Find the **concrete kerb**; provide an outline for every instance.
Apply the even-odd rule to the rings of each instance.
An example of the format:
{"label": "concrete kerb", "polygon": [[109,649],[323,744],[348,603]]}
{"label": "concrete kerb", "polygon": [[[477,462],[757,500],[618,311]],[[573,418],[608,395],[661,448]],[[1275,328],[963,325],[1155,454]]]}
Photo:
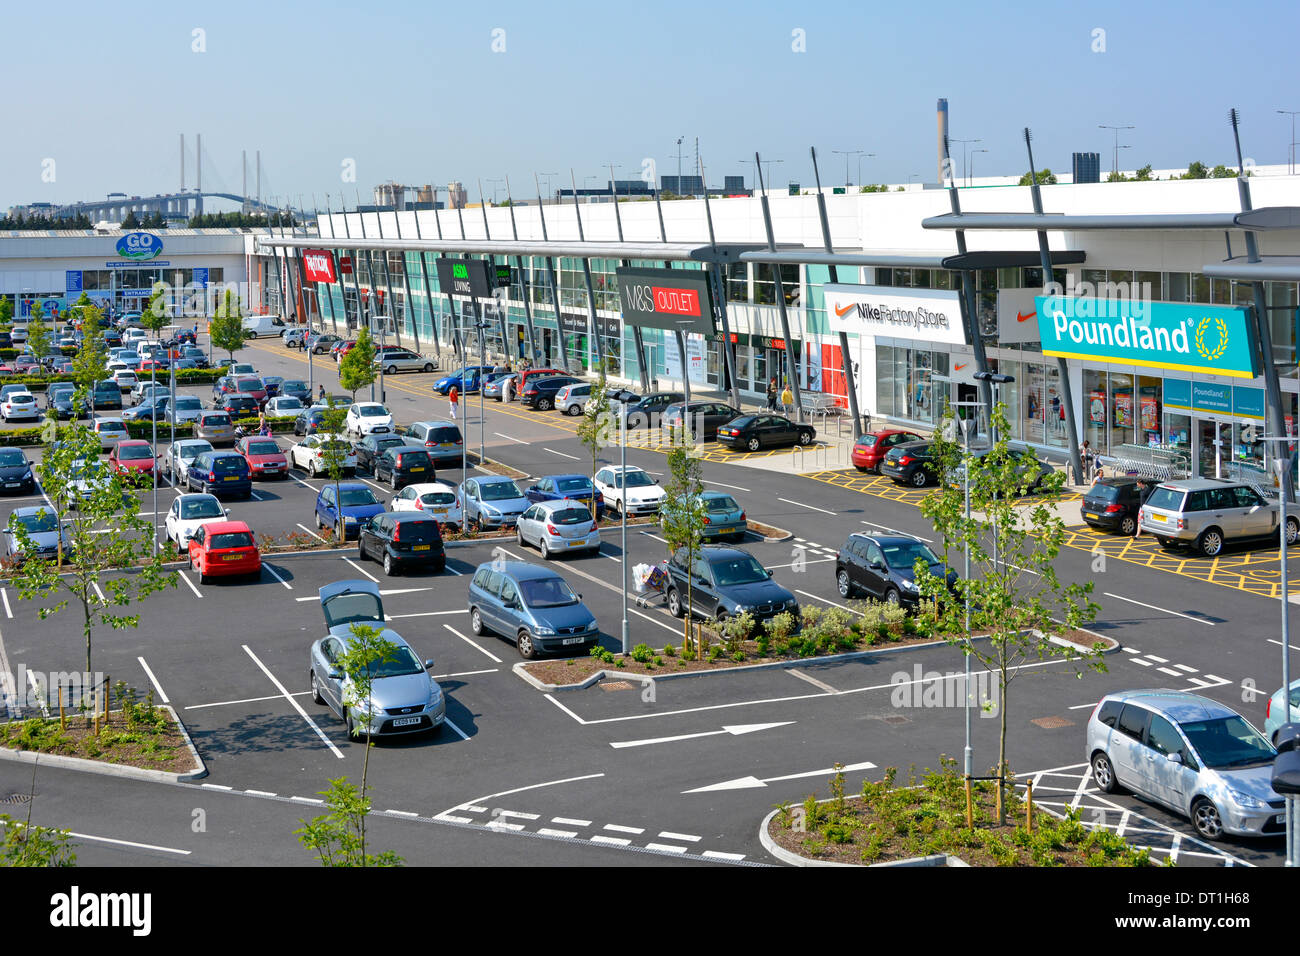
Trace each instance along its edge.
{"label": "concrete kerb", "polygon": [[[799,855],[783,848],[772,839],[769,832],[770,823],[781,809],[775,808],[768,813],[760,823],[759,836],[761,845],[771,856],[788,865],[798,867],[816,867],[863,868],[861,864],[846,863],[835,861],[813,859]],[[879,867],[967,867],[971,865],[951,854],[940,853],[926,856],[866,865],[866,868]],[[859,799],[859,795],[851,795],[846,799]],[[830,799],[816,801],[820,803],[829,803]]]}
{"label": "concrete kerb", "polygon": [[171,772],[110,763],[91,759],[31,751],[0,748],[0,759],[27,764],[37,764],[58,769],[66,769],[114,777],[143,780],[153,782],[188,783],[208,776],[208,770],[199,755],[186,727],[174,708],[165,704],[156,706],[170,714],[185,742],[196,769],[185,772]]}

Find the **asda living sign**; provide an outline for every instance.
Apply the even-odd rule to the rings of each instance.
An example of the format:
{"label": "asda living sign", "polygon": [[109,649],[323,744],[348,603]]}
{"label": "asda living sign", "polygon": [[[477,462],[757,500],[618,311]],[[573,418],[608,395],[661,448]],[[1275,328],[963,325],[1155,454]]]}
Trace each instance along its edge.
{"label": "asda living sign", "polygon": [[489,279],[489,264],[483,259],[438,259],[436,263],[440,289],[444,293],[475,298],[491,298],[494,279]]}
{"label": "asda living sign", "polygon": [[1258,350],[1248,310],[1244,307],[1056,296],[1035,297],[1043,354],[1103,363],[1167,369],[1240,378],[1255,378],[1259,373]]}

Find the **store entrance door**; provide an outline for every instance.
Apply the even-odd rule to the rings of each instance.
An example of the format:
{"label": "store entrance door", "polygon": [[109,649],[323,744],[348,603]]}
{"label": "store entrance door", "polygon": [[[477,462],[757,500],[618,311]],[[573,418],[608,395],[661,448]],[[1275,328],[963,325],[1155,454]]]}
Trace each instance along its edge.
{"label": "store entrance door", "polygon": [[1224,473],[1225,452],[1231,452],[1226,443],[1231,441],[1231,425],[1209,420],[1197,419],[1195,431],[1197,446],[1193,451],[1197,464],[1197,477],[1212,478],[1222,477]]}

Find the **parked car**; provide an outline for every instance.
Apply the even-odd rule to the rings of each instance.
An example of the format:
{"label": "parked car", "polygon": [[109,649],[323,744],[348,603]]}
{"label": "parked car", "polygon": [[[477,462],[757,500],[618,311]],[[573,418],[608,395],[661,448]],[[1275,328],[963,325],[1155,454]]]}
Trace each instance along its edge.
{"label": "parked car", "polygon": [[433,386],[433,390],[441,395],[447,395],[453,383],[461,396],[477,392],[480,385],[480,379],[486,373],[491,372],[494,366],[486,365],[473,365],[464,367],[437,380]]}
{"label": "parked car", "polygon": [[423,444],[430,454],[436,465],[459,465],[462,459],[463,449],[463,436],[459,428],[454,422],[442,420],[414,422],[408,427],[405,437],[408,443],[416,443]]}
{"label": "parked car", "polygon": [[204,411],[201,399],[197,396],[178,394],[175,398],[174,404],[169,396],[164,395],[162,399],[165,416],[169,421],[173,418],[179,424],[196,422]]}
{"label": "parked car", "polygon": [[436,480],[434,464],[427,450],[421,445],[404,445],[386,448],[375,462],[373,472],[375,482],[387,481],[395,492],[407,484]]}
{"label": "parked car", "polygon": [[353,448],[357,461],[357,468],[369,471],[373,476],[375,463],[379,456],[389,448],[403,446],[409,443],[407,438],[401,435],[393,434],[371,434],[354,443]]}
{"label": "parked car", "polygon": [[813,443],[817,432],[812,425],[795,423],[783,416],[771,414],[745,414],[717,427],[716,438],[719,444],[735,448],[742,448],[752,452],[765,448],[799,445],[804,447]]}
{"label": "parked car", "polygon": [[728,404],[714,401],[698,401],[674,403],[664,408],[660,422],[662,427],[668,429],[670,436],[684,429],[683,416],[689,414],[691,432],[697,440],[704,441],[716,440],[719,427],[732,422],[741,414],[740,410]]}
{"label": "parked car", "polygon": [[73,462],[70,468],[69,496],[68,503],[71,508],[78,508],[82,500],[91,498],[95,494],[110,490],[115,486],[121,488],[121,483],[104,462],[97,458],[92,460],[78,459]]}
{"label": "parked car", "polygon": [[210,362],[206,353],[196,347],[188,346],[182,349],[182,358],[194,362],[196,367],[202,369],[206,369],[210,367]]}
{"label": "parked car", "polygon": [[235,446],[235,451],[244,457],[248,465],[251,477],[255,479],[267,479],[272,478],[285,479],[289,478],[289,462],[278,442],[274,438],[262,436],[248,436],[239,440]]}
{"label": "parked car", "polygon": [[372,517],[383,512],[384,508],[370,488],[358,482],[346,482],[338,485],[337,491],[334,483],[326,483],[318,494],[315,507],[315,520],[318,528],[337,528],[340,512],[343,517],[345,538],[355,538],[362,524]]}
{"label": "parked car", "polygon": [[112,377],[122,392],[131,392],[139,382],[139,379],[134,371],[128,368],[122,368],[113,372]]}
{"label": "parked car", "polygon": [[504,374],[494,378],[482,386],[482,393],[484,397],[494,399],[500,402],[504,401],[504,388],[507,381],[511,382],[512,399],[517,399],[517,391],[518,373],[513,373]]}
{"label": "parked car", "polygon": [[[327,352],[337,363],[340,358],[340,353],[344,350],[350,348],[356,344],[356,340],[345,340],[339,337],[335,336],[333,341],[328,344]],[[317,351],[313,347],[313,352]]]}
{"label": "parked car", "polygon": [[261,576],[261,558],[251,530],[243,521],[224,521],[201,525],[195,530],[188,544],[189,567],[196,573],[200,584],[205,584],[210,577],[225,577],[241,575],[256,579]]}
{"label": "parked car", "polygon": [[[4,543],[3,560],[20,564],[31,558],[57,560],[61,540],[64,561],[72,556],[72,542],[58,515],[45,505],[18,507],[8,516],[8,524],[4,531]],[[27,540],[25,546],[18,532],[19,526],[26,532]]]}
{"label": "parked car", "polygon": [[531,504],[513,480],[504,476],[488,476],[480,478],[470,478],[461,483],[458,490],[458,499],[469,527],[484,530],[514,526],[519,516]]}
{"label": "parked car", "polygon": [[167,397],[165,393],[160,391],[154,391],[152,396],[124,410],[121,416],[124,421],[168,421],[165,409],[167,405]]}
{"label": "parked car", "polygon": [[583,414],[587,403],[590,399],[592,383],[579,382],[562,387],[556,394],[554,401],[554,406],[568,416],[577,416]]}
{"label": "parked car", "polygon": [[227,393],[232,392],[253,398],[257,403],[259,408],[270,396],[263,379],[255,375],[232,376],[233,382],[233,388],[226,389]]}
{"label": "parked car", "polygon": [[199,416],[193,427],[195,437],[206,440],[213,445],[234,444],[236,437],[231,417],[226,411],[204,411]]}
{"label": "parked car", "polygon": [[1085,494],[1081,503],[1081,517],[1090,527],[1119,533],[1126,536],[1134,536],[1138,527],[1138,513],[1145,499],[1138,478],[1123,476],[1098,478]]}
{"label": "parked car", "polygon": [[536,545],[543,559],[550,559],[554,554],[584,552],[598,554],[600,547],[600,533],[590,510],[577,502],[563,499],[534,503],[519,516],[516,523],[517,542],[522,547],[528,544]]}
{"label": "parked car", "polygon": [[15,492],[26,494],[34,491],[36,481],[30,461],[23,449],[14,447],[0,448],[0,490],[7,494]]}
{"label": "parked car", "polygon": [[311,434],[289,448],[288,455],[290,465],[306,472],[313,477],[328,473],[329,466],[325,458],[326,448],[333,448],[342,454],[341,465],[345,474],[355,475],[358,460],[351,448],[342,438],[333,438],[324,434]]}
{"label": "parked car", "polygon": [[[442,688],[428,673],[435,665],[431,659],[422,663],[404,639],[385,625],[386,618],[378,585],[364,580],[344,580],[320,587],[318,594],[328,634],[312,644],[309,654],[309,678],[313,703],[326,706],[344,722],[349,738],[397,735],[435,730],[445,721],[446,703]],[[370,676],[369,695],[361,698],[340,665],[356,638],[351,628],[354,623],[380,628],[380,639],[395,646],[392,656],[376,665]]]}
{"label": "parked car", "polygon": [[[1024,445],[1009,443],[1007,447],[1007,455],[1013,466],[1015,474],[1022,482],[1020,494],[1031,494],[1040,488],[1044,479],[1054,473],[1052,467],[1038,459],[1035,453]],[[989,473],[989,467],[984,461],[990,454],[993,449],[986,447],[972,449],[971,454],[978,473]],[[963,461],[957,465],[949,479],[953,485],[960,487],[965,479],[965,465]]]}
{"label": "parked car", "polygon": [[1271,786],[1273,762],[1278,754],[1270,742],[1233,709],[1209,698],[1167,690],[1136,690],[1105,695],[1094,709],[1087,725],[1085,754],[1098,789],[1107,794],[1122,786],[1142,798],[1158,803],[1190,819],[1199,837],[1213,841],[1228,835],[1253,836],[1283,834],[1285,801]]}
{"label": "parked car", "polygon": [[594,478],[596,489],[601,495],[605,506],[611,508],[616,515],[621,515],[625,506],[628,515],[651,514],[658,513],[666,494],[656,480],[641,468],[634,466],[606,466],[598,471]]}
{"label": "parked car", "polygon": [[728,538],[738,541],[744,540],[748,529],[745,511],[729,493],[715,491],[704,491],[699,495],[705,510],[701,532],[701,540],[707,542]]}
{"label": "parked car", "polygon": [[[1267,501],[1247,483],[1205,478],[1160,483],[1140,509],[1140,524],[1143,531],[1152,533],[1163,548],[1190,547],[1208,557],[1219,556],[1229,541],[1278,539],[1281,507],[1277,501]],[[1295,544],[1300,528],[1300,518],[1288,514],[1285,540],[1290,547]]]}
{"label": "parked car", "polygon": [[851,533],[840,549],[836,559],[835,573],[837,588],[843,598],[863,595],[891,604],[915,607],[919,603],[920,593],[916,580],[915,564],[919,560],[924,561],[932,575],[945,578],[950,589],[955,585],[958,576],[924,543],[910,536]]}
{"label": "parked car", "polygon": [[111,450],[108,459],[109,466],[121,474],[131,473],[151,478],[155,470],[156,457],[153,449],[148,441],[133,439],[119,441]]}
{"label": "parked car", "polygon": [[277,417],[296,417],[304,408],[302,401],[294,396],[281,396],[271,399],[264,410],[268,418]]}
{"label": "parked car", "polygon": [[261,377],[261,381],[268,401],[280,395],[282,385],[285,380],[280,376],[271,375]]}
{"label": "parked car", "polygon": [[328,410],[324,405],[312,405],[298,413],[294,426],[294,435],[299,436],[311,435],[317,432]]}
{"label": "parked car", "polygon": [[470,629],[477,636],[493,632],[514,641],[521,657],[532,660],[540,653],[564,650],[584,651],[600,640],[600,628],[594,616],[563,578],[552,570],[523,562],[506,561],[485,563],[478,566],[469,586]]}
{"label": "parked car", "polygon": [[402,371],[425,372],[433,372],[436,368],[436,364],[433,359],[426,358],[413,351],[397,348],[391,348],[376,356],[375,363],[375,369],[382,367],[386,375],[392,375]]}
{"label": "parked car", "polygon": [[519,400],[523,405],[533,407],[540,411],[546,411],[555,407],[556,397],[561,388],[570,385],[577,384],[580,380],[568,375],[561,375],[552,377],[531,379],[523,387]]}
{"label": "parked car", "polygon": [[687,612],[719,622],[747,612],[759,623],[788,611],[796,621],[800,620],[799,604],[794,594],[773,580],[771,573],[745,550],[708,545],[697,549],[692,560],[686,549],[678,549],[668,562],[667,608],[674,617],[683,617]]}
{"label": "parked car", "polygon": [[129,439],[128,429],[124,421],[120,418],[98,418],[93,421],[93,428],[99,439],[101,450],[106,452],[120,442]]}
{"label": "parked car", "polygon": [[926,440],[893,446],[886,454],[879,466],[879,472],[899,483],[919,488],[938,481],[938,464],[933,458],[933,443]]}
{"label": "parked car", "polygon": [[177,485],[185,485],[188,468],[202,452],[214,450],[212,444],[205,439],[179,439],[170,445],[161,465],[163,472]]}
{"label": "parked car", "polygon": [[[540,379],[568,375],[567,370],[556,368],[530,368],[519,372],[516,395],[517,397],[533,382]],[[489,366],[484,369],[490,371]]]}
{"label": "parked car", "polygon": [[310,404],[312,396],[311,389],[306,381],[293,379],[285,379],[280,385],[280,393],[278,397],[285,398],[290,397],[295,398],[304,405]]}
{"label": "parked car", "polygon": [[251,475],[246,459],[236,451],[220,451],[214,450],[200,453],[186,470],[185,489],[218,495],[232,493],[246,499],[251,497],[252,491]]}
{"label": "parked car", "polygon": [[226,412],[233,419],[256,416],[260,410],[260,404],[254,396],[241,393],[229,393],[214,402],[213,408]]}
{"label": "parked car", "polygon": [[657,428],[662,413],[669,405],[685,401],[684,394],[676,392],[656,392],[637,398],[633,397],[622,403],[627,422],[627,429],[633,429],[643,427]]}
{"label": "parked car", "polygon": [[1264,730],[1265,735],[1276,745],[1278,731],[1285,723],[1300,722],[1300,678],[1291,682],[1287,703],[1283,703],[1284,693],[1282,687],[1275,691],[1267,703]]}
{"label": "parked car", "polygon": [[77,401],[75,397],[76,388],[73,383],[52,383],[46,390],[46,409],[54,411],[57,418],[61,420],[66,419],[81,418],[89,414],[89,404],[87,400]]}
{"label": "parked car", "polygon": [[382,563],[386,575],[392,577],[406,567],[418,565],[431,567],[436,573],[444,570],[446,559],[439,522],[434,517],[412,512],[383,512],[367,520],[360,528],[358,538],[358,562],[371,557]]}
{"label": "parked car", "polygon": [[569,499],[580,502],[598,519],[603,516],[605,505],[603,499],[588,476],[579,474],[561,474],[541,477],[525,491],[526,497],[534,503]]}
{"label": "parked car", "polygon": [[230,513],[214,495],[203,493],[194,494],[184,493],[174,498],[164,521],[164,533],[166,539],[174,544],[178,554],[187,554],[189,542],[196,530],[202,525],[225,522]]}
{"label": "parked car", "polygon": [[390,499],[389,509],[396,512],[409,511],[417,511],[430,515],[444,525],[462,527],[463,523],[463,513],[457,498],[457,490],[454,486],[440,482],[408,484],[396,495]]}
{"label": "parked car", "polygon": [[283,345],[287,348],[293,348],[305,351],[307,338],[311,330],[304,328],[292,328],[285,330],[282,334]]}
{"label": "parked car", "polygon": [[322,354],[329,353],[335,345],[342,341],[341,337],[337,335],[329,333],[314,335],[309,339],[307,348],[314,354]]}
{"label": "parked car", "polygon": [[852,464],[860,471],[879,473],[879,467],[888,451],[897,445],[924,440],[921,436],[909,431],[897,429],[880,429],[860,436],[854,443],[851,453]]}
{"label": "parked car", "polygon": [[395,431],[395,422],[389,410],[382,404],[369,402],[367,403],[353,403],[347,410],[345,421],[345,433],[350,437],[360,438],[369,434],[388,434]]}
{"label": "parked car", "polygon": [[35,396],[25,390],[11,392],[0,405],[0,414],[6,423],[20,420],[35,421],[39,419],[40,415]]}
{"label": "parked car", "polygon": [[109,379],[95,383],[91,393],[92,406],[96,412],[116,410],[121,410],[123,406],[120,388],[115,381]]}

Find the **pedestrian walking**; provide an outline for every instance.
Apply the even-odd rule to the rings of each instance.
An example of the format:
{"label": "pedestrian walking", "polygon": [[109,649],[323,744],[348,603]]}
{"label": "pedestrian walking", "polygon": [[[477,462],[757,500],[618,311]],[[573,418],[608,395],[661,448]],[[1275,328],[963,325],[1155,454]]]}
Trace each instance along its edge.
{"label": "pedestrian walking", "polygon": [[457,413],[459,393],[457,387],[453,384],[448,393],[448,397],[450,405],[450,414],[453,421],[457,420]]}
{"label": "pedestrian walking", "polygon": [[781,398],[782,410],[790,413],[793,409],[793,394],[788,384],[781,393]]}
{"label": "pedestrian walking", "polygon": [[772,378],[767,387],[766,393],[767,407],[768,411],[775,411],[777,396],[776,378]]}
{"label": "pedestrian walking", "polygon": [[1083,470],[1083,483],[1089,483],[1093,476],[1095,460],[1095,455],[1090,445],[1090,441],[1086,439],[1081,444],[1079,448],[1080,459]]}
{"label": "pedestrian walking", "polygon": [[506,375],[502,387],[502,399],[503,403],[508,405],[513,399],[513,388],[515,379],[515,375],[512,373]]}
{"label": "pedestrian walking", "polygon": [[325,388],[322,383],[319,387],[319,400],[321,404],[324,404],[326,400],[326,392]]}
{"label": "pedestrian walking", "polygon": [[1137,486],[1139,501],[1138,519],[1136,523],[1134,534],[1135,538],[1140,537],[1142,532],[1141,517],[1142,511],[1142,507],[1155,489],[1156,483],[1153,479],[1143,477],[1138,480]]}

